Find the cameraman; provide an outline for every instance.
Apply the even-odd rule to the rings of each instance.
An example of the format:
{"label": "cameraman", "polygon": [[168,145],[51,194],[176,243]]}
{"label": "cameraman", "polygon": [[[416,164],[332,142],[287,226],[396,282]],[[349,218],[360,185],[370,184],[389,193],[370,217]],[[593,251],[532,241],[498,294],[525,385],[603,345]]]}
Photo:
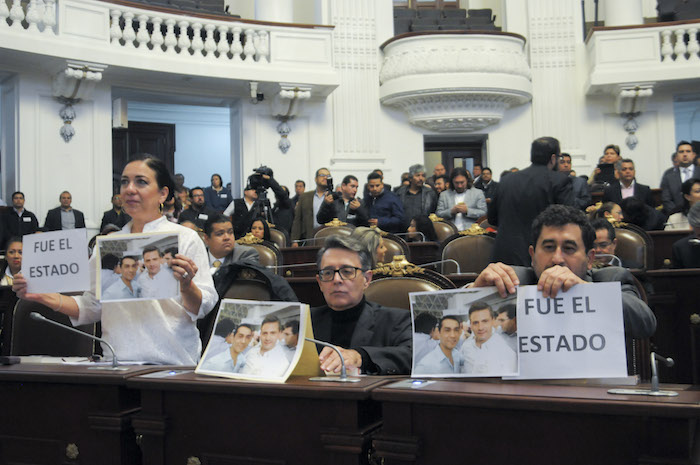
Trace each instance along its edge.
{"label": "cameraman", "polygon": [[359,185],[358,179],[352,175],[346,175],[341,184],[340,194],[327,192],[324,200],[317,214],[317,222],[322,225],[331,221],[335,218],[356,226],[368,226],[368,212],[360,200],[356,196]]}
{"label": "cameraman", "polygon": [[273,219],[266,216],[265,213],[272,211],[269,202],[264,194],[268,188],[273,190],[278,206],[285,208],[291,208],[291,203],[287,194],[273,177],[273,171],[264,166],[254,170],[255,174],[251,175],[248,179],[248,183],[244,190],[244,197],[241,199],[234,199],[224,211],[224,215],[231,216],[236,239],[243,237],[249,229],[256,217],[261,216],[266,218],[274,223]]}

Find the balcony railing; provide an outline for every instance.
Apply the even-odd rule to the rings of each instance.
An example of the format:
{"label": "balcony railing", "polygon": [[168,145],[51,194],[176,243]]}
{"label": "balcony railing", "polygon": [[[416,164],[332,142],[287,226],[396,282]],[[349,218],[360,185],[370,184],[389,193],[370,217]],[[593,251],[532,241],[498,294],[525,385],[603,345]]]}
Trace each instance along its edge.
{"label": "balcony railing", "polygon": [[700,78],[700,42],[698,36],[700,29],[700,20],[695,20],[632,26],[593,28],[587,39],[587,47],[590,73],[587,92],[592,93],[609,91],[612,87],[643,82],[655,83],[666,82],[677,84],[686,83],[696,85]]}
{"label": "balcony railing", "polygon": [[276,81],[275,76],[284,76],[284,82],[301,82],[317,88],[315,94],[328,94],[338,85],[332,62],[332,27],[322,26],[268,23],[218,15],[195,14],[118,0],[109,1],[89,0],[0,0],[0,52],[5,49],[100,63],[106,65],[137,68],[158,72],[170,72],[197,76],[260,81]]}

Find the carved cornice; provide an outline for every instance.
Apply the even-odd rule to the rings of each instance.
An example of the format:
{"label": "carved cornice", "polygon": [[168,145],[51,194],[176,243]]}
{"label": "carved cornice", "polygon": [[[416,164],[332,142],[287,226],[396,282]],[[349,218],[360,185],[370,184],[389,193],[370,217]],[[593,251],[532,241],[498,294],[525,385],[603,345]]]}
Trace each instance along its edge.
{"label": "carved cornice", "polygon": [[257,244],[264,243],[263,239],[261,239],[255,236],[250,232],[243,237],[237,240],[236,243],[244,245]]}
{"label": "carved cornice", "polygon": [[373,273],[378,274],[395,277],[401,277],[413,274],[421,274],[425,272],[424,269],[407,261],[404,255],[397,255],[393,257],[392,262],[385,264],[379,264],[373,271]]}

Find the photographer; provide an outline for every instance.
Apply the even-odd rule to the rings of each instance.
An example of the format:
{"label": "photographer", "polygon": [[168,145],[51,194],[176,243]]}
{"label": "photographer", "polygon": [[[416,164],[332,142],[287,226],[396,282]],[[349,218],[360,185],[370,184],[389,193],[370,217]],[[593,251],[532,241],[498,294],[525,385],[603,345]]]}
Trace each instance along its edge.
{"label": "photographer", "polygon": [[367,210],[361,201],[356,195],[359,185],[358,179],[352,175],[346,175],[341,184],[340,193],[335,193],[327,192],[324,200],[317,214],[317,222],[322,225],[331,221],[335,218],[356,226],[367,226],[369,217]]}
{"label": "photographer", "polygon": [[273,177],[273,171],[266,166],[262,166],[254,170],[254,174],[249,177],[247,184],[244,190],[244,197],[241,199],[234,199],[224,212],[225,215],[231,216],[234,228],[234,232],[236,239],[243,237],[250,228],[254,219],[260,216],[273,223],[272,212],[267,195],[268,188],[273,190],[278,205],[284,208],[290,208],[291,203],[287,194]]}

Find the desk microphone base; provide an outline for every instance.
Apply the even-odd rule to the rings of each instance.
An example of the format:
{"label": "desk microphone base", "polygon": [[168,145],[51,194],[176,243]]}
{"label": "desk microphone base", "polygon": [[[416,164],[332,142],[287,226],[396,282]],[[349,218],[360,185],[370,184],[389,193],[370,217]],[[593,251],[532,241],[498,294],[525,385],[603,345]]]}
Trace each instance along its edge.
{"label": "desk microphone base", "polygon": [[87,368],[89,369],[87,370],[93,370],[114,371],[128,371],[130,367],[124,366],[119,366],[115,367],[109,366],[92,366]]}
{"label": "desk microphone base", "polygon": [[663,390],[653,391],[649,389],[628,389],[623,388],[619,389],[609,389],[608,392],[609,394],[632,395],[640,395],[662,397],[673,397],[678,396],[678,393],[674,391],[667,391]]}
{"label": "desk microphone base", "polygon": [[329,376],[325,377],[313,377],[309,378],[309,381],[320,382],[329,382],[350,383],[356,383],[361,381],[361,378],[351,378],[349,377],[343,378],[335,376]]}

